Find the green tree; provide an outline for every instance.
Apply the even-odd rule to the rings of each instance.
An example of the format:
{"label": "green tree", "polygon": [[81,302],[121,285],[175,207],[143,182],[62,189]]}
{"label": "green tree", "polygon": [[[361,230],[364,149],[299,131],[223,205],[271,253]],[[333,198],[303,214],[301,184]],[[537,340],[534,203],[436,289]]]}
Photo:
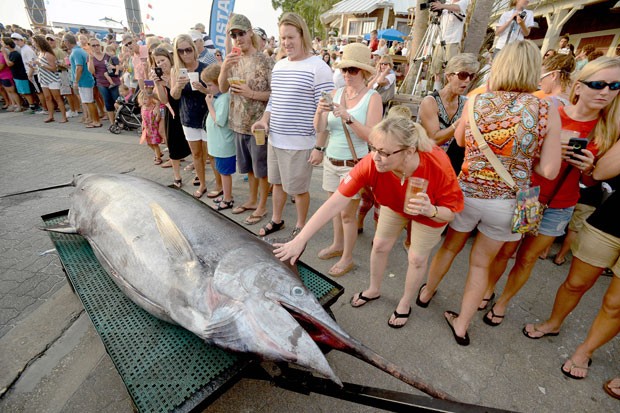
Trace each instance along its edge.
{"label": "green tree", "polygon": [[293,12],[298,14],[306,21],[312,37],[318,36],[324,40],[326,37],[327,30],[322,24],[320,20],[320,15],[330,9],[338,0],[272,0],[272,5],[274,9],[281,8],[283,12]]}

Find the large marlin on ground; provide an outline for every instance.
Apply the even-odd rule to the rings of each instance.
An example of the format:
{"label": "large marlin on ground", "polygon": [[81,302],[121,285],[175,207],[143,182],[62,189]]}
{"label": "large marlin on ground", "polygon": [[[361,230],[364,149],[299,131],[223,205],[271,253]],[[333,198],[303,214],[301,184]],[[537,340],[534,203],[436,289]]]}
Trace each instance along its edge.
{"label": "large marlin on ground", "polygon": [[344,331],[325,311],[311,292],[307,290],[294,270],[274,257],[271,247],[210,208],[181,192],[144,179],[125,175],[81,175],[74,180],[75,189],[67,225],[45,229],[65,233],[79,233],[88,240],[100,262],[124,293],[140,306],[158,318],[183,326],[208,342],[232,351],[253,353],[267,360],[291,362],[310,369],[341,385],[315,341],[353,355],[383,370],[405,382],[437,398],[453,400],[450,396],[424,383],[363,345]]}

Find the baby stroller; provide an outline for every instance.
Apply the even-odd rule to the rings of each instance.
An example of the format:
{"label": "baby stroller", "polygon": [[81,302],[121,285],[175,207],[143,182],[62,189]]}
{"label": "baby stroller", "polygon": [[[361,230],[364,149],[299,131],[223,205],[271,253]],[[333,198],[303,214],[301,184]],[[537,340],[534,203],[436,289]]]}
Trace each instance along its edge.
{"label": "baby stroller", "polygon": [[142,123],[140,109],[137,100],[138,91],[136,90],[128,102],[126,102],[121,96],[116,102],[120,104],[115,113],[115,120],[114,124],[110,126],[109,131],[115,134],[120,134],[122,130],[135,131],[139,134],[141,133],[141,127]]}

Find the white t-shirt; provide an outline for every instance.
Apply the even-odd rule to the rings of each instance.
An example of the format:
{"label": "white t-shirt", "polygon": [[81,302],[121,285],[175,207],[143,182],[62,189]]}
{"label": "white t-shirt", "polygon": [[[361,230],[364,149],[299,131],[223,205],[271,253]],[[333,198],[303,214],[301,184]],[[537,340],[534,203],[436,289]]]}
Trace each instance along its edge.
{"label": "white t-shirt", "polygon": [[[510,43],[517,41],[524,40],[524,36],[520,26],[514,21],[497,37],[497,41],[495,47],[497,49],[501,49],[505,46],[510,36]],[[498,28],[510,20],[516,11],[516,9],[512,9],[502,14],[498,23]],[[525,24],[526,27],[530,28],[534,26],[534,15],[532,11],[526,9]]]}
{"label": "white t-shirt", "polygon": [[25,67],[27,72],[29,71],[29,66],[30,62],[35,61],[37,60],[37,56],[33,49],[28,45],[24,43],[24,46],[20,49],[20,53]]}
{"label": "white t-shirt", "polygon": [[300,61],[291,61],[287,58],[278,61],[273,68],[271,82],[271,94],[265,111],[270,112],[269,141],[271,145],[279,149],[296,150],[312,149],[315,145],[316,139],[313,123],[314,116],[322,91],[331,92],[334,88],[331,68],[318,56],[312,56]]}
{"label": "white t-shirt", "polygon": [[[462,39],[465,17],[461,21],[453,12],[443,9],[440,19],[440,36],[437,37],[436,44],[440,44],[442,40],[447,44],[460,43]],[[452,2],[449,4],[454,4],[459,6],[461,15],[465,16],[471,0],[461,0],[456,2]]]}

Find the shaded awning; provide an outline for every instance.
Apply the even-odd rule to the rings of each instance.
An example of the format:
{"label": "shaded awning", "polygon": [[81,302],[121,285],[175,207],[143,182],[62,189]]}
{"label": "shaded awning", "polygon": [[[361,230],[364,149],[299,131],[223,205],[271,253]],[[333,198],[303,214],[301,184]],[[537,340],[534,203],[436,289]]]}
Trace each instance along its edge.
{"label": "shaded awning", "polygon": [[335,4],[333,8],[322,14],[321,13],[320,19],[324,24],[328,24],[342,15],[363,14],[368,14],[380,8],[389,7],[393,9],[395,14],[408,14],[407,8],[415,6],[417,0],[344,0]]}

